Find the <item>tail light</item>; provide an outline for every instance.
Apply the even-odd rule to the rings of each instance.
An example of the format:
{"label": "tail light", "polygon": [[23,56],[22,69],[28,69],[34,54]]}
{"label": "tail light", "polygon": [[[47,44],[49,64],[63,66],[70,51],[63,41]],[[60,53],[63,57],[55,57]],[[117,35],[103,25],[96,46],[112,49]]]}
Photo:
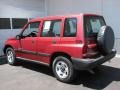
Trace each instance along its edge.
{"label": "tail light", "polygon": [[83,57],[88,58],[86,57],[91,57],[97,54],[97,45],[96,40],[93,39],[95,38],[88,38],[90,39],[86,39],[85,42],[85,46],[83,48]]}
{"label": "tail light", "polygon": [[83,51],[83,54],[87,53],[87,46],[84,46],[83,49],[82,53]]}

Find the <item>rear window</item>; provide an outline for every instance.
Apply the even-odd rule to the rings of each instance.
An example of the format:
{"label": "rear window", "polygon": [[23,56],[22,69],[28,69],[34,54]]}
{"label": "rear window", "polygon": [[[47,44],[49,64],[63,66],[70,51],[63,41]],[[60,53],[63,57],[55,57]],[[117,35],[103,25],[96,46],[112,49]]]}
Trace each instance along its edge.
{"label": "rear window", "polygon": [[102,16],[85,16],[84,19],[84,23],[85,27],[84,25],[85,29],[84,27],[85,31],[85,36],[87,37],[95,35],[97,35],[97,34],[102,26],[106,25],[104,20]]}

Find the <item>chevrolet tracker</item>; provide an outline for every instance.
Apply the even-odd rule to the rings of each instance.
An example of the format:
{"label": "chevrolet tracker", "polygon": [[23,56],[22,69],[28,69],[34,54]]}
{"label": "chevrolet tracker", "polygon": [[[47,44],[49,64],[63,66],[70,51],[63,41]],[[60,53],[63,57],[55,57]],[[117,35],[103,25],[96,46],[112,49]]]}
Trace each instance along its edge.
{"label": "chevrolet tracker", "polygon": [[20,34],[13,38],[9,38],[5,43],[3,51],[7,57],[7,60],[10,65],[16,65],[18,59],[19,59],[36,62],[46,65],[52,68],[52,70],[56,78],[60,81],[68,83],[73,81],[76,74],[78,70],[87,70],[89,71],[102,64],[107,61],[111,60],[116,54],[116,50],[114,48],[113,50],[114,44],[114,39],[115,41],[114,33],[111,27],[106,25],[105,21],[103,17],[103,16],[92,14],[79,14],[77,15],[54,16],[51,16],[43,18],[36,18],[29,21],[24,27]]}

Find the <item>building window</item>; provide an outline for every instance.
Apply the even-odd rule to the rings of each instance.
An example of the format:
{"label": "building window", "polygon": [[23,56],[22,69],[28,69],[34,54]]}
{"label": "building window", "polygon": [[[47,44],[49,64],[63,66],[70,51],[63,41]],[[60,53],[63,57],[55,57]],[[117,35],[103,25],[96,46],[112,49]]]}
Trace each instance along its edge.
{"label": "building window", "polygon": [[0,29],[11,29],[10,24],[10,18],[0,18]]}
{"label": "building window", "polygon": [[64,35],[62,36],[67,37],[75,37],[76,36],[77,28],[77,19],[75,18],[67,18],[66,17],[65,22]]}
{"label": "building window", "polygon": [[28,21],[28,19],[20,18],[12,18],[12,28],[15,29],[20,29],[24,27],[24,26]]}

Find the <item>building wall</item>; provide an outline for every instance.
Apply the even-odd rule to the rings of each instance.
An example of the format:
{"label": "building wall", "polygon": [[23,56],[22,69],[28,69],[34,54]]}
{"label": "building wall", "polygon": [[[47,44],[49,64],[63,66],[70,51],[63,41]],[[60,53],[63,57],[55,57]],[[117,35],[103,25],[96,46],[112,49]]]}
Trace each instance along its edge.
{"label": "building wall", "polygon": [[48,0],[47,3],[47,10],[48,15],[55,15],[70,14],[85,13],[91,13],[100,14],[104,16],[106,21],[108,25],[112,26],[112,27],[114,30],[116,38],[120,38],[120,20],[119,18],[120,14],[119,10],[120,6],[120,1],[118,0]]}
{"label": "building wall", "polygon": [[54,15],[69,14],[74,14],[83,12],[84,13],[88,12],[93,13],[97,13],[101,14],[101,10],[102,6],[101,4],[101,0],[48,0],[47,3],[47,11],[48,15]]}
{"label": "building wall", "polygon": [[16,18],[14,17],[20,17],[18,18],[22,17],[21,18],[25,17],[26,19],[26,17],[30,18],[44,16],[45,14],[45,2],[44,1],[46,0],[1,0],[0,3],[0,17],[5,17],[3,18],[8,17],[9,19],[9,17],[13,18],[12,17]]}
{"label": "building wall", "polygon": [[[0,18],[31,18],[38,17],[42,17],[46,15],[45,8],[45,0],[1,0],[0,3]],[[4,42],[7,38],[16,36],[21,30],[22,29],[11,29],[13,30],[9,29],[0,29],[0,56],[3,55],[2,49],[4,45]]]}
{"label": "building wall", "polygon": [[120,9],[119,11],[120,7],[120,0],[103,0],[103,14],[105,18],[108,25],[112,26],[112,27],[114,30],[116,38],[116,42],[118,38],[119,40],[120,38],[120,17],[119,19],[120,15]]}

